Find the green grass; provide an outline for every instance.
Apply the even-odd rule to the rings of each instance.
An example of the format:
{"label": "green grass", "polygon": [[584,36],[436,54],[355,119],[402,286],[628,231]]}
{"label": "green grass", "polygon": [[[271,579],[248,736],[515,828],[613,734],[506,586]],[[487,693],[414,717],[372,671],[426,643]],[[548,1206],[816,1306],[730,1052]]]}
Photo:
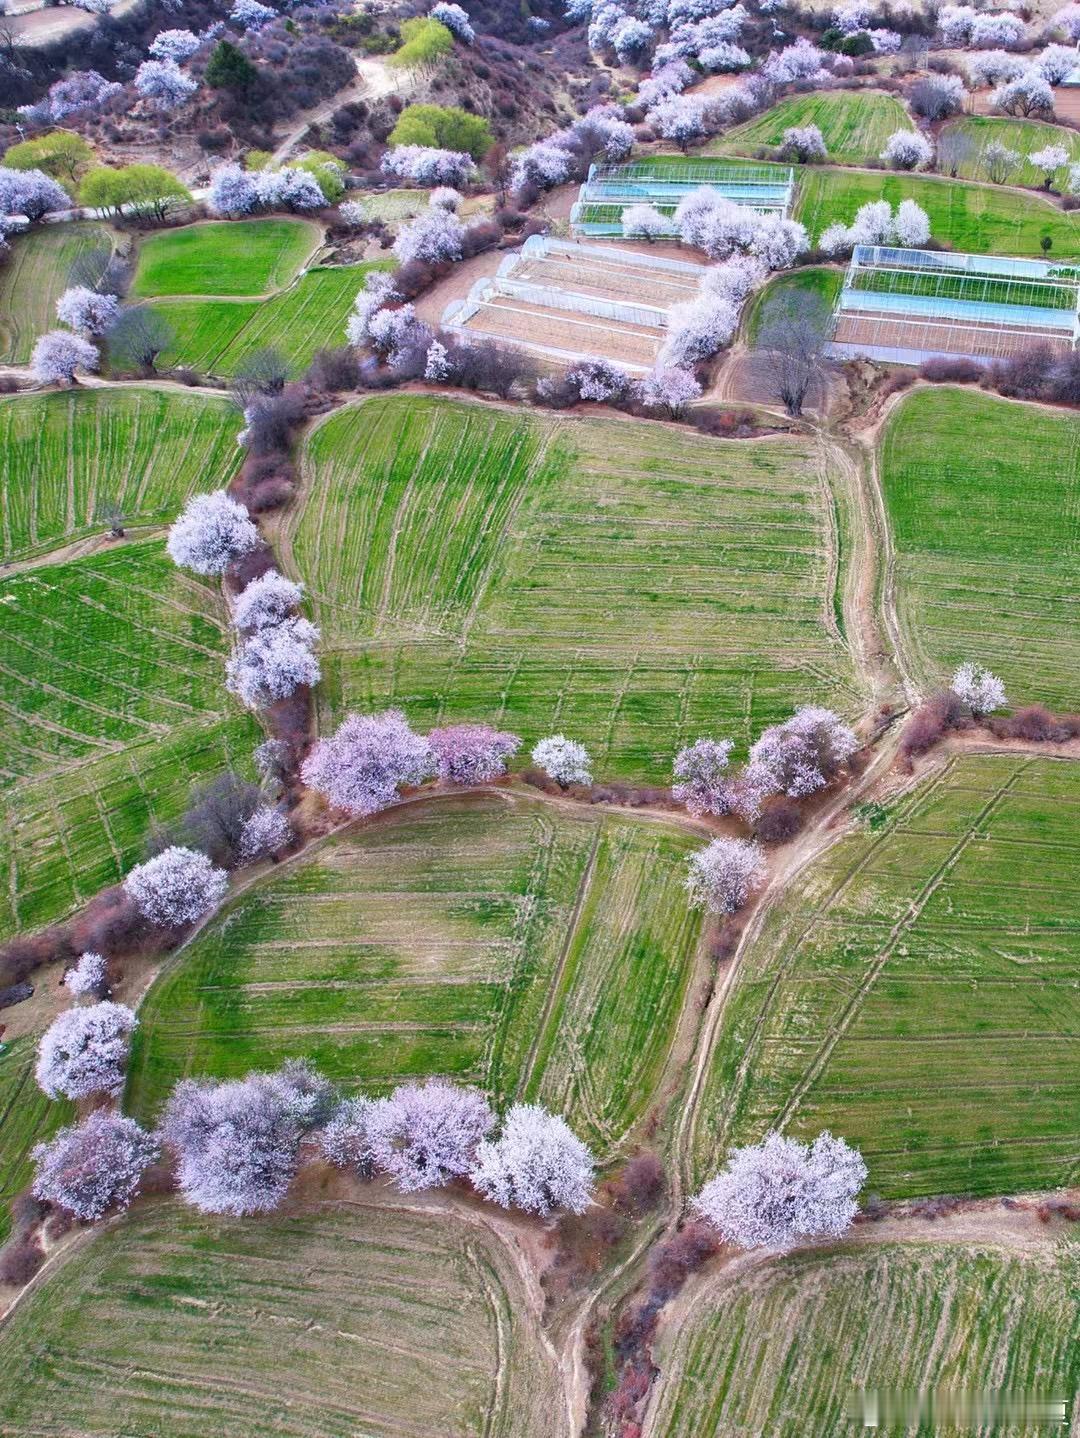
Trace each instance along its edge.
{"label": "green grass", "polygon": [[753,294],[743,321],[744,328],[751,343],[755,341],[759,333],[766,304],[774,297],[801,296],[814,293],[820,300],[828,313],[832,311],[843,283],[843,271],[837,268],[807,267],[778,275]]}
{"label": "green grass", "polygon": [[[726,1438],[737,1433],[772,1438],[862,1432],[864,1423],[849,1414],[848,1403],[870,1390],[947,1402],[951,1396],[999,1391],[1068,1401],[1071,1410],[1080,1376],[1080,1276],[1075,1245],[1063,1244],[1039,1254],[1015,1254],[987,1246],[962,1247],[945,1242],[804,1253],[754,1269],[714,1292],[704,1292],[659,1353],[659,1396],[645,1438]],[[958,1438],[976,1432],[974,1425],[938,1420],[902,1421],[881,1408],[879,1433]],[[1028,1438],[1061,1430],[1060,1425],[1031,1419],[978,1427],[1006,1438]]]}
{"label": "green grass", "polygon": [[980,116],[965,116],[949,122],[946,128],[947,135],[959,132],[966,135],[973,149],[958,171],[963,178],[987,180],[983,155],[988,145],[996,141],[1026,158],[1015,173],[1008,176],[1008,183],[1041,188],[1044,182],[1043,173],[1027,163],[1026,156],[1051,144],[1064,146],[1070,153],[1073,162],[1080,161],[1080,140],[1075,131],[1038,121]]}
{"label": "green grass", "polygon": [[889,137],[898,130],[912,129],[912,122],[904,105],[897,98],[882,93],[837,91],[806,94],[785,99],[770,109],[733,129],[707,147],[709,153],[752,156],[764,147],[780,147],[785,129],[813,125],[820,128],[831,163],[858,165],[877,160]]}
{"label": "green grass", "polygon": [[1076,643],[1080,578],[1080,436],[1074,417],[965,390],[931,389],[907,397],[885,428],[880,457],[881,477],[896,552],[895,585],[901,628],[910,667],[924,686],[942,682],[964,659],[980,660],[1002,675],[1014,705],[1037,702],[1068,708],[1080,707],[1080,648]]}
{"label": "green grass", "polygon": [[568,818],[539,800],[473,796],[439,800],[386,815],[379,823],[323,845],[315,855],[239,898],[152,988],[144,1004],[130,1067],[127,1107],[145,1119],[152,1118],[172,1084],[185,1073],[234,1075],[303,1055],[346,1086],[381,1091],[408,1077],[439,1073],[479,1084],[500,1104],[519,1098],[548,1103],[604,1152],[619,1142],[654,1100],[693,967],[699,924],[682,890],[686,856],[698,842],[672,827],[604,817],[597,812]]}
{"label": "green grass", "polygon": [[589,745],[599,773],[667,781],[675,750],[703,733],[728,734],[745,745],[750,733],[811,699],[852,711],[860,706],[847,651],[831,630],[833,592],[826,549],[830,514],[812,441],[720,442],[642,423],[553,421],[425,397],[377,398],[334,415],[314,429],[305,453],[306,495],[287,518],[296,569],[307,581],[324,635],[321,722],[325,729],[347,710],[401,705],[422,728],[456,719],[489,720],[521,734],[527,746],[558,729]]}
{"label": "green grass", "polygon": [[321,243],[321,227],[301,219],[272,218],[230,222],[202,223],[164,231],[141,241],[132,291],[139,298],[171,296],[260,296],[287,286]]}
{"label": "green grass", "polygon": [[165,825],[181,816],[195,786],[230,768],[249,774],[252,750],[263,736],[255,720],[243,713],[204,724],[183,724],[140,745],[119,749],[58,774],[47,767],[39,777],[0,790],[0,935],[33,930],[65,916],[107,886],[119,882],[134,863],[144,858],[144,847],[153,824]]}
{"label": "green grass", "polygon": [[71,391],[0,399],[0,553],[5,561],[36,553],[108,528],[99,508],[106,503],[118,503],[129,526],[170,523],[192,491],[225,485],[238,468],[240,457],[235,441],[240,417],[233,406],[220,398],[135,387]]}
{"label": "green grass", "polygon": [[0,1333],[0,1426],[9,1438],[29,1438],[43,1429],[90,1438],[143,1435],[159,1438],[343,1438],[344,1434],[402,1438],[421,1433],[446,1438],[522,1438],[538,1432],[565,1401],[550,1351],[538,1336],[533,1303],[503,1245],[480,1227],[450,1216],[380,1209],[358,1189],[349,1204],[321,1205],[316,1213],[232,1221],[212,1220],[162,1201],[141,1206],[70,1255],[61,1268],[22,1303]]}
{"label": "green grass", "polygon": [[345,343],[344,326],[367,274],[370,270],[391,268],[390,261],[335,268],[312,268],[292,287],[264,301],[226,300],[176,300],[162,302],[158,307],[177,333],[176,342],[163,358],[163,363],[188,366],[216,375],[231,377],[256,350],[269,346],[281,351],[296,374],[307,366],[318,349],[337,347]]}
{"label": "green grass", "polygon": [[757,1140],[772,1126],[804,1138],[828,1128],[861,1147],[869,1167],[868,1188],[889,1197],[958,1192],[989,1194],[1054,1187],[1076,1182],[1080,1079],[1071,1060],[1080,1009],[1080,771],[1068,760],[973,756],[950,759],[927,781],[889,807],[887,822],[861,824],[792,883],[741,962],[718,1032],[694,1136],[694,1169],[699,1180],[717,1168],[730,1144]]}
{"label": "green grass", "polygon": [[32,1175],[33,1166],[28,1155],[36,1142],[47,1138],[74,1115],[74,1105],[65,1100],[50,1101],[35,1082],[36,1040],[29,1035],[11,1042],[0,1056],[0,1244],[7,1238],[11,1224],[9,1206],[12,1199],[26,1187]]}
{"label": "green grass", "polygon": [[861,204],[884,198],[894,205],[910,197],[925,209],[930,219],[933,238],[958,251],[1042,257],[1041,238],[1048,235],[1053,240],[1049,258],[1073,258],[1080,255],[1080,228],[1074,215],[1063,212],[1036,197],[988,186],[889,172],[861,172],[823,167],[803,167],[798,172],[794,217],[806,226],[814,242],[831,222],[850,223]]}
{"label": "green grass", "polygon": [[76,222],[35,228],[26,234],[10,236],[11,252],[0,267],[0,364],[23,364],[28,363],[36,338],[57,325],[55,303],[68,286],[71,264],[82,254],[94,249],[112,247],[112,232],[104,223]]}

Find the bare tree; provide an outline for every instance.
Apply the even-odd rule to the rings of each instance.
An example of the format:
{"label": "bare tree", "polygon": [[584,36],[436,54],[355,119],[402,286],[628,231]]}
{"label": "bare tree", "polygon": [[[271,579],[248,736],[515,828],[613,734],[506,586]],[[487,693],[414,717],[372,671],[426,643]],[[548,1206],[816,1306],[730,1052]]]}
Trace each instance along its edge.
{"label": "bare tree", "polygon": [[821,387],[827,363],[824,354],[830,327],[830,312],[820,297],[813,292],[777,293],[766,301],[755,349],[762,360],[765,374],[790,415],[799,416],[812,389],[816,391]]}
{"label": "bare tree", "polygon": [[944,128],[939,136],[937,150],[937,166],[940,172],[953,178],[957,177],[961,168],[971,157],[975,148],[973,142],[965,132],[959,129]]}
{"label": "bare tree", "polygon": [[240,407],[244,408],[259,396],[269,396],[281,394],[288,376],[288,364],[285,358],[277,349],[267,346],[254,351],[239,369],[233,384],[233,389]]}
{"label": "bare tree", "polygon": [[122,309],[108,335],[108,349],[110,361],[120,368],[137,368],[143,370],[154,370],[158,356],[172,345],[175,339],[175,332],[161,313],[149,306],[135,306]]}

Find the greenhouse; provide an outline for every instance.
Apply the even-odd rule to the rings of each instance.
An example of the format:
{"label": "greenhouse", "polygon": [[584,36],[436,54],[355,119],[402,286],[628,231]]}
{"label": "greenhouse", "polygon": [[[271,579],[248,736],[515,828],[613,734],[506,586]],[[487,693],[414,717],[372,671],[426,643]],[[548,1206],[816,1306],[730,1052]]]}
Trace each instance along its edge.
{"label": "greenhouse", "polygon": [[961,356],[989,364],[1040,343],[1064,352],[1074,347],[1080,332],[1080,268],[1040,260],[962,254],[881,246],[855,246],[834,314],[830,353],[839,358],[862,356],[897,363],[918,364],[932,357]]}
{"label": "greenhouse", "polygon": [[660,156],[626,165],[592,165],[569,217],[573,234],[595,237],[623,235],[622,211],[633,205],[652,205],[667,220],[674,235],[673,213],[683,197],[705,186],[718,192],[723,198],[761,213],[786,217],[792,199],[794,172],[789,166],[743,164],[717,159]]}

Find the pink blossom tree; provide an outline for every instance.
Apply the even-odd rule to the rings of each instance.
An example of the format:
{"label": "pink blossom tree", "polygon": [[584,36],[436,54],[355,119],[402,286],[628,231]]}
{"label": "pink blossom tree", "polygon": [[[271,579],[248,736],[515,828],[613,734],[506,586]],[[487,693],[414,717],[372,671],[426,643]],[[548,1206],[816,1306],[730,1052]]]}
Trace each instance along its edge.
{"label": "pink blossom tree", "polygon": [[573,1133],[564,1120],[539,1106],[526,1104],[512,1106],[505,1116],[497,1140],[480,1140],[471,1179],[478,1192],[504,1207],[516,1207],[545,1217],[558,1208],[581,1214],[591,1202],[595,1176],[593,1158],[587,1146]]}
{"label": "pink blossom tree", "polygon": [[395,256],[402,264],[415,260],[435,263],[458,260],[462,256],[465,227],[454,213],[438,207],[429,207],[408,225],[402,228],[392,248]]}
{"label": "pink blossom tree", "polygon": [[50,1141],[35,1145],[31,1155],[36,1167],[32,1190],[37,1198],[55,1203],[85,1223],[100,1219],[111,1209],[125,1209],[136,1194],[143,1173],[159,1154],[157,1139],[143,1130],[133,1119],[99,1109],[77,1125],[62,1127]]}
{"label": "pink blossom tree", "polygon": [[332,737],[317,742],[301,769],[302,779],[325,798],[332,807],[354,816],[369,816],[387,807],[398,798],[401,787],[419,784],[433,773],[434,763],[430,743],[411,729],[402,711],[393,709],[370,715],[349,715]]}
{"label": "pink blossom tree", "polygon": [[469,154],[465,152],[418,145],[399,145],[388,150],[380,163],[381,172],[424,186],[463,186],[473,181],[477,175],[476,165]]}
{"label": "pink blossom tree", "polygon": [[702,388],[692,371],[678,366],[658,364],[638,385],[638,393],[642,402],[647,408],[664,409],[671,419],[680,418],[688,406],[701,396]]}
{"label": "pink blossom tree", "polygon": [[142,916],[157,927],[172,928],[196,922],[218,906],[227,892],[228,877],[225,871],[214,866],[205,854],[180,846],[171,846],[161,853],[132,869],[122,886]]}
{"label": "pink blossom tree", "polygon": [[730,780],[727,772],[734,745],[732,741],[701,738],[679,752],[674,762],[675,783],[672,789],[672,795],[676,802],[684,804],[691,814],[697,816],[706,814],[721,816],[730,812]]}
{"label": "pink blossom tree", "polygon": [[789,720],[766,729],[750,750],[747,778],[764,793],[783,793],[792,798],[806,797],[826,786],[855,751],[858,742],[852,730],[844,724],[833,711],[817,706],[802,706]]}
{"label": "pink blossom tree", "polygon": [[252,1073],[244,1079],[218,1083],[212,1080],[184,1080],[176,1085],[166,1107],[161,1128],[162,1141],[176,1154],[178,1186],[185,1201],[204,1212],[241,1216],[275,1210],[283,1200],[298,1166],[300,1144],[306,1133],[326,1119],[331,1103],[330,1087],[303,1064],[291,1063],[274,1073]]}
{"label": "pink blossom tree", "polygon": [[733,1149],[727,1167],[709,1182],[692,1201],[692,1208],[720,1232],[726,1241],[746,1250],[763,1245],[782,1253],[805,1241],[843,1236],[857,1213],[857,1197],[868,1173],[859,1151],[825,1130],[810,1146],[772,1132],[759,1144]]}
{"label": "pink blossom tree", "polygon": [[81,955],[76,963],[65,973],[63,983],[74,998],[88,997],[101,998],[106,989],[106,959],[99,953],[87,951]]}
{"label": "pink blossom tree", "polygon": [[759,887],[764,880],[765,868],[761,849],[756,843],[736,838],[716,838],[707,847],[689,856],[686,887],[694,904],[702,905],[714,914],[730,914],[743,907],[753,890]]}
{"label": "pink blossom tree", "polygon": [[485,724],[460,724],[432,730],[428,736],[438,776],[442,781],[463,785],[473,785],[487,783],[505,774],[507,761],[519,750],[521,741],[518,736],[508,732],[500,732]]}
{"label": "pink blossom tree", "polygon": [[472,1171],[478,1144],[494,1125],[494,1116],[484,1096],[474,1089],[454,1086],[437,1079],[422,1085],[408,1084],[399,1086],[390,1097],[373,1102],[367,1118],[369,1140],[375,1166],[390,1177],[397,1188],[406,1193],[441,1186]]}
{"label": "pink blossom tree", "polygon": [[97,348],[87,340],[65,330],[53,330],[41,336],[37,341],[31,354],[30,367],[31,374],[36,382],[44,384],[74,384],[78,369],[93,371],[98,368],[99,356]]}
{"label": "pink blossom tree", "polygon": [[23,215],[33,222],[46,214],[71,208],[71,200],[67,193],[57,181],[39,169],[21,170],[0,165],[0,215]]}
{"label": "pink blossom tree", "polygon": [[224,490],[192,497],[170,530],[166,548],[174,563],[202,575],[222,574],[230,564],[257,546],[260,536],[245,506],[232,499]]}
{"label": "pink blossom tree", "polygon": [[75,1007],[60,1014],[45,1032],[39,1044],[36,1078],[41,1089],[51,1098],[83,1099],[99,1093],[116,1094],[122,1088],[130,1037],[138,1022],[131,1008],[109,1001],[104,1001],[85,1007]]}
{"label": "pink blossom tree", "polygon": [[238,630],[252,632],[278,625],[288,620],[298,609],[304,589],[275,570],[269,570],[248,583],[236,599],[233,606],[233,623]]}
{"label": "pink blossom tree", "polygon": [[292,827],[286,815],[270,805],[263,805],[253,811],[244,824],[239,838],[239,851],[241,863],[247,864],[278,854],[292,842],[294,836]]}
{"label": "pink blossom tree", "polygon": [[374,1159],[369,1136],[369,1117],[373,1106],[372,1101],[361,1095],[343,1100],[333,1112],[319,1134],[319,1142],[322,1153],[326,1160],[337,1168],[353,1170],[361,1178],[370,1178],[374,1171]]}
{"label": "pink blossom tree", "polygon": [[242,641],[227,664],[227,688],[234,693],[251,709],[265,708],[274,702],[288,697],[302,686],[314,686],[321,678],[320,666],[312,647],[319,635],[318,629],[305,618],[293,616],[283,622],[261,628]]}
{"label": "pink blossom tree", "polygon": [[632,382],[627,372],[607,359],[599,358],[586,358],[567,371],[567,381],[576,388],[582,400],[604,403],[620,399],[629,393]]}

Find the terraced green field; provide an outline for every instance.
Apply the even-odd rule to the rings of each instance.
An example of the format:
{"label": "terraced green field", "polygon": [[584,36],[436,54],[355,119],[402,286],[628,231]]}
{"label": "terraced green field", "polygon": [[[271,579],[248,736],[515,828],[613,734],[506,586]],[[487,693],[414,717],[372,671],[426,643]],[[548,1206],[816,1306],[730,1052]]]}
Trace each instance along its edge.
{"label": "terraced green field", "polygon": [[718,442],[645,424],[547,421],[439,399],[377,398],[331,416],[312,433],[305,456],[307,495],[286,518],[295,569],[306,578],[324,634],[321,709],[324,728],[348,710],[402,705],[421,728],[456,719],[490,720],[521,734],[527,743],[560,729],[590,746],[600,774],[667,780],[675,750],[705,732],[747,743],[750,733],[812,699],[852,711],[861,707],[846,649],[834,627],[829,529],[832,512],[819,455],[810,441]]}
{"label": "terraced green field", "polygon": [[922,684],[940,683],[963,659],[979,659],[1002,675],[1014,704],[1041,702],[1066,709],[1080,707],[1080,650],[1075,642],[1080,609],[1080,432],[1073,417],[965,390],[932,389],[908,397],[895,412],[884,433],[880,456],[881,479],[895,548],[895,591],[906,662]]}
{"label": "terraced green field", "polygon": [[533,1304],[505,1250],[482,1229],[451,1218],[358,1205],[322,1206],[315,1214],[216,1223],[163,1201],[135,1210],[120,1226],[97,1234],[19,1308],[0,1334],[0,1423],[11,1438],[28,1438],[43,1428],[95,1438],[152,1433],[157,1438],[217,1438],[228,1431],[250,1438],[338,1438],[347,1433],[403,1438],[422,1433],[448,1438],[524,1438],[539,1431],[564,1400],[550,1355],[537,1336]]}
{"label": "terraced green field", "polygon": [[10,1043],[0,1057],[0,1244],[5,1240],[10,1229],[10,1202],[29,1182],[32,1172],[29,1153],[35,1143],[48,1137],[74,1115],[74,1105],[64,1100],[51,1102],[38,1087],[33,1072],[36,1056],[36,1043],[32,1037],[25,1036]]}
{"label": "terraced green field", "polygon": [[500,1104],[519,1098],[548,1103],[605,1152],[614,1147],[654,1099],[695,961],[699,925],[682,888],[686,855],[700,842],[673,827],[599,816],[567,817],[541,801],[490,795],[435,800],[386,814],[379,822],[321,846],[315,855],[239,898],[153,987],[143,1007],[130,1069],[127,1108],[149,1121],[174,1080],[186,1073],[233,1075],[303,1055],[346,1086],[381,1091],[408,1077],[439,1073],[479,1084]]}
{"label": "terraced green field", "polygon": [[68,285],[70,267],[79,254],[112,245],[113,234],[106,224],[97,222],[74,222],[41,227],[10,238],[11,253],[0,267],[0,364],[26,364],[29,360],[34,343],[39,336],[56,325],[55,303]]}
{"label": "terraced green field", "polygon": [[201,223],[152,234],[141,241],[131,293],[140,298],[171,296],[259,296],[286,287],[321,243],[322,229],[309,221],[277,217],[229,222]]}
{"label": "terraced green field", "polygon": [[[736,1434],[759,1434],[774,1438],[861,1432],[868,1425],[883,1433],[958,1438],[978,1430],[1018,1438],[1064,1430],[1057,1423],[1018,1419],[984,1428],[926,1416],[921,1424],[890,1417],[886,1394],[938,1398],[998,1391],[1071,1400],[1080,1378],[1080,1276],[1075,1245],[1064,1244],[1034,1257],[976,1245],[966,1249],[944,1243],[805,1253],[750,1270],[745,1276],[705,1291],[677,1333],[663,1335],[658,1396],[645,1438],[724,1438]],[[876,1391],[883,1396],[874,1424],[861,1398]]]}
{"label": "terraced green field", "polygon": [[803,167],[797,171],[797,197],[793,216],[806,226],[814,241],[831,222],[850,223],[860,205],[883,198],[895,205],[907,197],[916,200],[929,215],[933,237],[959,251],[1042,257],[1041,238],[1049,236],[1052,243],[1049,258],[1074,258],[1080,254],[1080,226],[1074,213],[1065,213],[1038,197],[992,187],[907,174],[859,172],[825,167]]}
{"label": "terraced green field", "polygon": [[730,1144],[755,1140],[775,1125],[803,1137],[828,1127],[860,1146],[870,1168],[868,1188],[889,1197],[951,1192],[1004,1193],[1076,1182],[1080,1083],[1070,1057],[1075,1041],[1080,969],[1080,773],[1070,761],[984,756],[955,758],[880,816],[876,833],[864,828],[834,846],[793,883],[742,961],[719,1031],[694,1137],[694,1168],[699,1178],[716,1169]]}
{"label": "terraced green field", "polygon": [[176,391],[120,387],[0,398],[0,557],[9,562],[108,528],[100,510],[106,503],[120,504],[127,525],[169,524],[193,490],[226,485],[239,466],[240,456],[235,440],[240,418],[235,408],[224,400]]}
{"label": "terraced green field", "polygon": [[294,286],[266,300],[240,300],[188,299],[165,301],[157,306],[176,332],[176,343],[163,358],[163,363],[189,366],[204,372],[227,377],[233,375],[254,351],[271,345],[287,358],[296,374],[308,365],[317,350],[343,345],[345,324],[368,271],[392,267],[388,260],[368,264],[333,268],[314,267],[302,276]]}
{"label": "terraced green field", "polygon": [[888,138],[898,130],[913,129],[912,121],[904,105],[893,96],[869,91],[834,91],[792,96],[733,129],[707,146],[705,153],[754,156],[764,147],[780,147],[785,129],[813,125],[820,128],[831,163],[857,165],[877,160]]}
{"label": "terraced green field", "polygon": [[988,145],[997,142],[1025,157],[1025,161],[1014,174],[1008,175],[1008,182],[1037,188],[1043,185],[1044,175],[1026,161],[1026,156],[1049,145],[1063,145],[1069,152],[1073,162],[1080,160],[1080,140],[1075,131],[1038,121],[984,116],[964,116],[950,122],[945,128],[947,134],[962,133],[970,141],[971,151],[959,168],[960,176],[971,179],[988,179],[983,156]]}

